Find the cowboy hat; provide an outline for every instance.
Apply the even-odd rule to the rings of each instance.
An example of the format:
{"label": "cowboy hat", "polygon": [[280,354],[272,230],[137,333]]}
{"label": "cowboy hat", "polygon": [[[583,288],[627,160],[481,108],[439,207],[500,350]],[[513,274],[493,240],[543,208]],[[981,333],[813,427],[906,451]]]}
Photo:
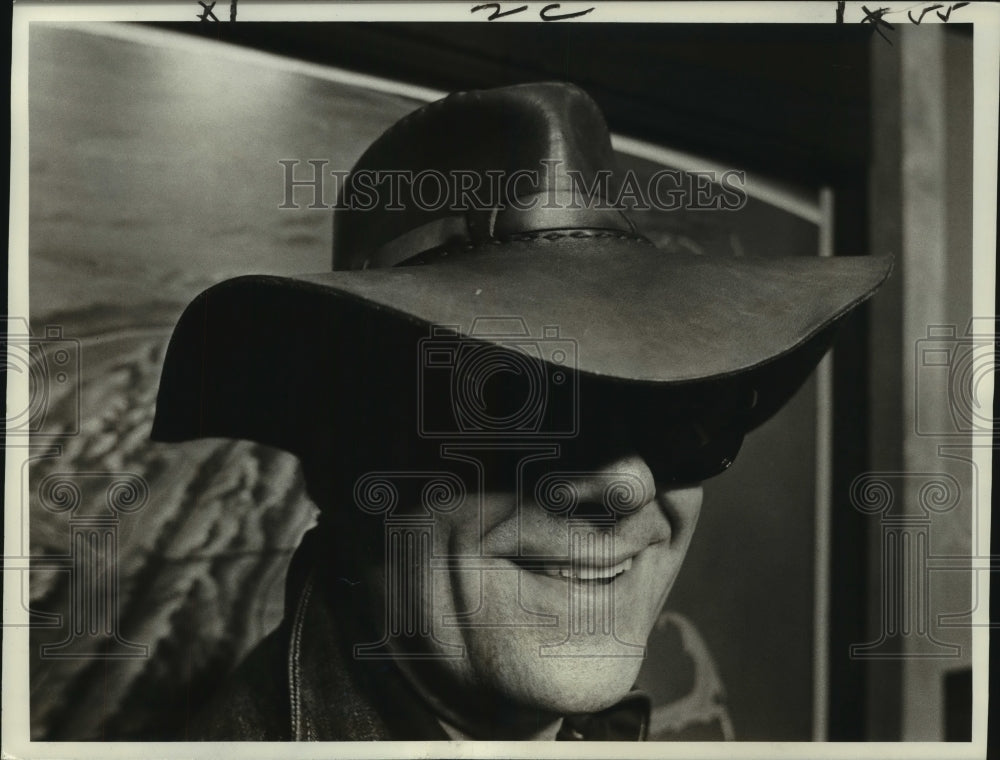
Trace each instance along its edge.
{"label": "cowboy hat", "polygon": [[400,414],[424,397],[462,394],[459,366],[478,347],[494,351],[464,378],[486,377],[498,356],[529,358],[508,375],[525,379],[534,371],[546,402],[534,417],[518,408],[476,420],[476,404],[487,404],[476,386],[469,391],[468,415],[448,410],[431,420],[416,413],[417,434],[431,439],[487,434],[575,433],[574,417],[553,421],[559,392],[577,404],[583,393],[620,395],[641,400],[639,415],[696,407],[708,410],[720,392],[750,400],[741,415],[741,434],[769,418],[799,387],[831,343],[835,326],[878,288],[891,269],[890,257],[722,258],[659,249],[641,234],[613,199],[619,185],[607,126],[595,102],[577,87],[562,83],[538,83],[455,94],[420,108],[391,127],[365,152],[342,187],[334,224],[333,271],[294,277],[246,276],[220,283],[198,296],[181,317],[166,353],[153,431],[154,440],[173,441],[212,436],[247,438],[305,455],[331,443],[349,408],[355,416]]}

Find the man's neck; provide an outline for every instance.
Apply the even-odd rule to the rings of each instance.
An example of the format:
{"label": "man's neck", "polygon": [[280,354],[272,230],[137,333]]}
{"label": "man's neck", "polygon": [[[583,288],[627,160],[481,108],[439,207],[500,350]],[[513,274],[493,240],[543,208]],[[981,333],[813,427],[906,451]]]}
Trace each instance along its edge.
{"label": "man's neck", "polygon": [[516,728],[510,720],[501,721],[509,730],[500,736],[495,731],[498,723],[490,718],[495,717],[480,709],[471,714],[460,714],[437,697],[422,681],[407,663],[397,661],[396,665],[403,679],[434,716],[449,738],[458,741],[491,740],[542,741],[555,740],[563,721],[561,716],[539,712],[522,712]]}

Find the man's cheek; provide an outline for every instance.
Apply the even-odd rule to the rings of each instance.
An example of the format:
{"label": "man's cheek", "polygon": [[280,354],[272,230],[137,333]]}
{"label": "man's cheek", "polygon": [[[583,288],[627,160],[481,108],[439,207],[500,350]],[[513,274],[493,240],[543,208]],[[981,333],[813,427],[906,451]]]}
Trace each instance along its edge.
{"label": "man's cheek", "polygon": [[467,647],[480,646],[498,637],[522,637],[530,632],[530,621],[525,621],[524,631],[517,625],[519,613],[526,615],[519,601],[518,570],[477,567],[473,569],[454,569],[449,572],[436,573],[432,583],[436,636],[447,643],[457,643]]}
{"label": "man's cheek", "polygon": [[699,485],[682,488],[669,487],[660,489],[659,502],[671,526],[675,539],[679,540],[688,541],[700,516],[703,500],[703,486]]}
{"label": "man's cheek", "polygon": [[511,490],[510,492],[484,494],[481,500],[480,510],[482,530],[483,534],[500,531],[517,531],[517,520],[513,519],[516,515],[518,501],[518,497],[515,491]]}
{"label": "man's cheek", "polygon": [[518,521],[514,519],[517,508],[516,495],[512,493],[496,494],[488,493],[483,495],[473,494],[454,512],[436,517],[434,529],[434,549],[436,558],[481,555],[484,547],[483,538],[486,534],[493,534],[494,540],[510,538],[515,546]]}

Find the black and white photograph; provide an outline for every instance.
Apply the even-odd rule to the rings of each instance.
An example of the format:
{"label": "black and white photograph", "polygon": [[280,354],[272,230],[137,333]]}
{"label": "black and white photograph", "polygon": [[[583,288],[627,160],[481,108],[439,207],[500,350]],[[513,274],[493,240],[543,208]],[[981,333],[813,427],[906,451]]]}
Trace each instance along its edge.
{"label": "black and white photograph", "polygon": [[10,237],[3,359],[6,386],[2,749],[5,757],[901,757],[988,757],[992,475],[995,467],[997,173],[1000,7],[989,3],[672,3],[174,2],[16,3],[12,28]]}

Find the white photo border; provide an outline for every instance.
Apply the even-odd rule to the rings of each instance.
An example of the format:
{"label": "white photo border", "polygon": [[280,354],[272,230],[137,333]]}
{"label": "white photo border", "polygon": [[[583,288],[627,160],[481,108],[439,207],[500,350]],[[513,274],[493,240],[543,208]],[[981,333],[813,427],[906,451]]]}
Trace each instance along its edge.
{"label": "white photo border", "polygon": [[[28,613],[19,606],[21,572],[4,572],[2,733],[4,758],[110,758],[139,757],[188,758],[284,758],[527,757],[631,758],[669,756],[700,758],[903,757],[936,759],[986,757],[989,642],[988,607],[976,609],[972,634],[972,659],[974,664],[972,741],[935,743],[770,743],[766,742],[641,744],[508,742],[260,743],[31,742],[29,735]],[[18,2],[13,9],[12,56],[8,315],[28,317],[28,27],[32,22],[195,21],[196,2],[185,2],[81,3]],[[974,315],[996,315],[997,94],[1000,89],[1000,6],[974,3],[962,9],[962,22],[974,24],[974,186],[973,203]],[[561,12],[596,9],[573,23],[618,21],[629,23],[834,23],[837,3],[649,2],[593,3],[561,3]],[[245,0],[239,3],[239,21],[364,21],[487,22],[482,15],[469,15],[473,2],[264,2]],[[990,449],[975,448],[976,464],[983,476],[977,508],[981,527],[976,554],[989,557],[991,474]],[[21,497],[28,446],[6,441],[5,505],[18,504]],[[6,548],[27,531],[19,509],[4,509],[5,569],[13,569]],[[24,375],[8,375],[7,408],[27,408],[28,380]],[[529,2],[529,11],[504,23],[531,23],[546,2]],[[861,1],[844,4],[845,22],[858,23],[863,17]],[[930,13],[923,23],[941,23]],[[917,7],[900,3],[898,13]],[[227,12],[229,2],[220,2],[218,7]],[[989,387],[982,398],[993,398]],[[988,579],[979,586],[989,591]]]}

